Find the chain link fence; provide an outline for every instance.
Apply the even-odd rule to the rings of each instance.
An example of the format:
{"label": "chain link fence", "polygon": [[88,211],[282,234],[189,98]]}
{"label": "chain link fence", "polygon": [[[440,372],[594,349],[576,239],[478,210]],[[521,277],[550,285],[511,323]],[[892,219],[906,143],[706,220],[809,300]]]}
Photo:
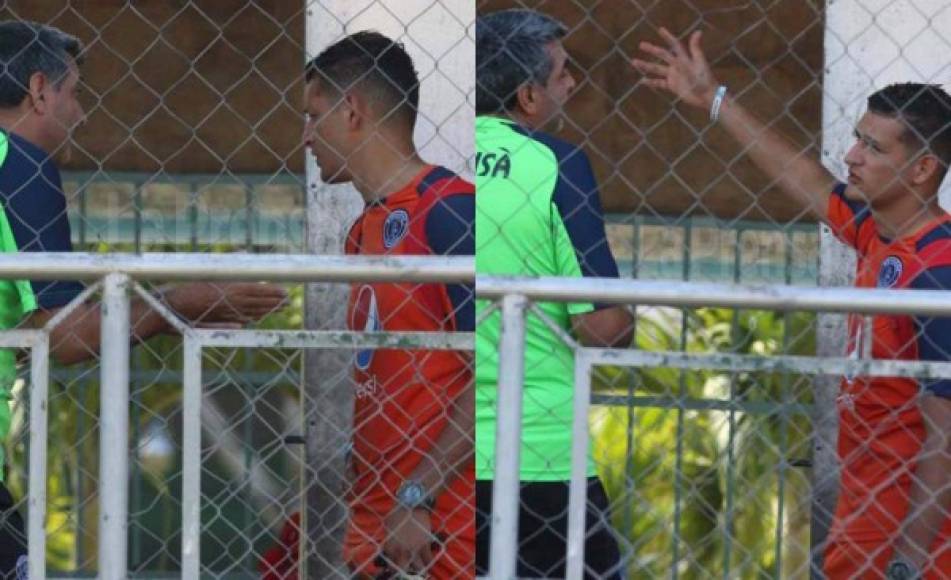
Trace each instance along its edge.
{"label": "chain link fence", "polygon": [[[30,538],[33,576],[104,577],[348,577],[355,564],[344,548],[370,551],[369,561],[385,566],[382,533],[363,537],[351,514],[351,505],[371,505],[366,493],[390,493],[407,460],[435,443],[434,425],[449,423],[448,404],[472,373],[468,357],[448,352],[436,337],[387,337],[390,330],[440,332],[444,319],[406,326],[394,312],[440,290],[444,284],[412,282],[417,266],[405,266],[404,276],[358,278],[352,298],[347,277],[292,276],[280,285],[281,306],[265,316],[260,303],[253,315],[227,282],[191,285],[182,302],[208,307],[196,317],[177,313],[164,282],[182,278],[180,271],[145,280],[132,273],[131,324],[145,310],[149,321],[165,306],[163,335],[133,344],[128,361],[128,405],[113,398],[124,382],[73,318],[56,321],[69,326],[52,340],[91,344],[83,363],[50,361],[48,464],[44,501],[26,473],[40,463],[28,437],[37,425],[42,397],[34,396],[44,357],[34,335],[11,334],[11,346],[33,348],[20,357],[12,387],[5,483],[15,499],[5,514],[19,514],[32,525]],[[424,159],[466,176],[472,130],[467,97],[472,89],[472,6],[460,1],[242,2],[103,3],[7,2],[0,6],[0,20],[49,24],[82,42],[75,95],[84,119],[64,145],[50,148],[61,175],[50,183],[59,194],[43,220],[31,222],[13,249],[143,254],[200,252],[208,273],[236,266],[245,254],[268,254],[289,265],[295,253],[338,254],[365,201],[352,186],[324,184],[302,138],[307,114],[305,63],[348,34],[374,29],[402,43],[421,84],[415,138]],[[366,385],[353,373],[363,359],[389,359],[409,356],[369,394],[380,403],[354,425],[350,413]],[[361,470],[369,485],[354,487],[353,464],[362,460],[359,438],[382,428],[389,434],[389,451]],[[11,153],[34,153],[15,138],[29,133],[27,122],[2,117]],[[216,314],[229,309],[255,321],[250,331],[236,331]],[[99,294],[88,290],[82,316],[90,326],[98,320]],[[46,229],[60,232],[66,217],[72,247],[47,243]],[[15,192],[4,180],[4,201],[14,230],[27,220],[8,205]],[[434,379],[432,359],[453,360],[457,373]],[[379,415],[392,399],[412,403],[399,417]],[[470,349],[461,333],[447,339],[452,350]],[[370,289],[371,303],[361,305],[359,289]],[[34,158],[33,175],[40,176],[45,162]],[[381,519],[373,513],[362,522],[372,527]],[[457,193],[434,182],[438,195]],[[59,129],[71,129],[72,119],[59,119]],[[402,248],[379,253],[428,253]],[[57,52],[39,38],[42,51]],[[403,436],[406,449],[391,446]],[[260,299],[266,290],[248,290]]]}
{"label": "chain link fence", "polygon": [[[931,49],[947,45],[948,6],[942,2],[702,2],[541,2],[486,0],[478,2],[476,79],[477,293],[477,473],[479,572],[490,577],[878,578],[892,563],[928,571],[926,577],[947,578],[949,503],[946,467],[947,392],[939,380],[895,378],[890,362],[903,359],[923,373],[928,361],[947,361],[949,336],[934,334],[944,316],[835,314],[848,308],[807,307],[812,286],[949,288],[943,280],[943,182],[948,95],[920,84],[880,93],[875,117],[865,116],[869,96],[895,82],[930,83],[947,87],[947,58]],[[743,290],[762,283],[796,285],[767,292],[796,301],[778,309]],[[885,365],[877,371],[849,369],[846,355]],[[491,276],[543,277],[543,282],[507,285]],[[911,177],[917,162],[937,169],[925,179]],[[695,282],[733,282],[718,301],[716,288]],[[875,122],[890,123],[891,146]],[[908,120],[929,117],[931,129]]]}
{"label": "chain link fence", "polygon": [[[839,295],[835,308],[806,287],[850,284],[855,256],[834,238],[859,246],[859,285],[911,286],[911,273],[940,267],[941,231],[926,257],[918,243],[927,237],[935,223],[921,219],[924,197],[905,220],[930,229],[900,248],[883,241],[874,253],[858,241],[898,217],[861,179],[891,184],[891,193],[928,194],[928,175],[921,184],[910,174],[915,156],[874,149],[890,136],[861,122],[867,95],[896,80],[945,83],[948,9],[941,1],[529,2],[508,0],[9,2],[0,5],[0,20],[44,22],[76,36],[84,45],[77,98],[86,118],[67,145],[54,147],[62,177],[62,205],[16,201],[20,188],[2,192],[14,250],[66,250],[49,232],[61,232],[66,217],[73,249],[90,252],[199,252],[207,273],[232,269],[224,278],[283,280],[280,311],[264,316],[221,281],[222,297],[200,301],[200,285],[187,294],[191,305],[205,304],[183,324],[160,296],[194,264],[139,278],[130,287],[132,324],[156,324],[164,310],[165,333],[132,347],[127,361],[119,344],[128,334],[119,320],[101,356],[87,333],[100,316],[97,287],[86,286],[87,306],[68,312],[67,301],[42,303],[62,314],[2,334],[4,346],[21,349],[8,383],[11,401],[3,479],[46,576],[347,577],[355,567],[384,568],[385,512],[408,474],[401,450],[433,447],[437,438],[414,412],[436,409],[437,420],[447,418],[446,394],[476,374],[476,516],[474,539],[462,521],[447,522],[473,504],[463,492],[443,501],[437,538],[469,549],[449,561],[478,557],[478,573],[494,577],[821,577],[832,552],[836,568],[827,577],[878,575],[895,555],[907,504],[893,498],[896,489],[914,495],[920,512],[945,517],[929,555],[936,579],[947,559],[947,479],[913,471],[918,449],[943,429],[914,406],[916,385],[945,374],[940,300],[859,293]],[[309,109],[304,64],[347,33],[375,29],[404,43],[421,81],[414,142],[426,160],[472,178],[483,195],[478,196],[477,269],[485,282],[474,361],[456,359],[460,376],[430,380],[436,350],[468,348],[464,340],[379,335],[380,331],[446,330],[434,318],[406,325],[379,312],[386,293],[395,311],[417,303],[436,286],[407,281],[418,272],[410,265],[382,281],[366,275],[351,291],[344,277],[238,274],[245,252],[296,264],[291,253],[341,254],[369,188],[356,189],[331,170],[335,155],[372,175],[364,154],[330,132],[307,145],[302,106],[311,122],[333,114]],[[703,29],[703,49],[717,79],[729,88],[721,115],[730,115],[733,102],[790,140],[780,157],[789,160],[781,175],[762,171],[727,119],[649,84],[629,65],[632,57],[667,65],[662,53],[643,53],[641,41],[678,54],[657,31],[663,25],[685,43],[691,30]],[[483,109],[482,96],[507,74],[493,53],[474,54],[481,16],[510,7],[542,11],[565,25],[544,43],[566,52],[503,48],[517,75],[535,75]],[[789,198],[787,181],[805,178],[800,161],[819,158],[840,179],[855,178],[838,197],[836,231],[818,225],[829,217]],[[379,356],[423,348],[379,383],[353,370]],[[383,252],[410,229],[387,219],[404,208],[389,207],[379,227]],[[256,319],[255,331],[193,328],[202,320]],[[575,279],[498,286],[491,275],[550,275]],[[48,163],[11,137],[4,142],[44,177]],[[51,362],[44,415],[45,335],[71,364]],[[520,536],[537,541],[538,564],[515,563]],[[877,454],[864,450],[891,427],[905,438]],[[354,447],[377,457],[352,479]],[[849,442],[836,458],[837,416],[844,417]],[[802,290],[745,291],[743,285],[799,284]],[[375,150],[381,167],[395,151],[413,161],[396,143]],[[5,133],[30,132],[24,121],[2,116]],[[28,100],[55,90],[20,82]],[[20,266],[9,279],[50,278]],[[842,316],[857,301],[875,317]],[[947,397],[939,380],[920,401]],[[681,286],[681,282],[725,282],[739,286]],[[776,304],[808,294],[800,309]],[[546,107],[564,104],[565,114],[546,118]],[[373,504],[371,491],[389,493],[389,503]],[[354,527],[353,509],[373,512]],[[45,209],[46,219],[35,219],[19,211]],[[849,504],[835,503],[846,480]]]}

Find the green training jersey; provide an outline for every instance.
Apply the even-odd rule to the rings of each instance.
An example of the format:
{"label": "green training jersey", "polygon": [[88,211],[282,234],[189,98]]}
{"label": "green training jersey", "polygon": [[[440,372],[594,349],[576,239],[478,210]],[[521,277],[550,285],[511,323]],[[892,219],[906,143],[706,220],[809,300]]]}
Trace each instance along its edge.
{"label": "green training jersey", "polygon": [[[478,117],[476,123],[476,269],[478,274],[501,275],[580,277],[584,276],[617,277],[617,267],[607,243],[599,195],[589,160],[580,148],[498,117]],[[525,481],[565,481],[570,479],[571,431],[573,410],[574,352],[537,316],[529,312],[526,321],[526,333],[520,480]],[[482,320],[476,330],[476,478],[482,480],[494,479],[498,378],[498,349],[501,317],[498,310]],[[570,316],[589,312],[601,306],[588,303],[538,303],[540,310],[560,328],[570,329]],[[489,301],[477,299],[477,321],[490,306]],[[588,475],[595,474],[589,453]]]}

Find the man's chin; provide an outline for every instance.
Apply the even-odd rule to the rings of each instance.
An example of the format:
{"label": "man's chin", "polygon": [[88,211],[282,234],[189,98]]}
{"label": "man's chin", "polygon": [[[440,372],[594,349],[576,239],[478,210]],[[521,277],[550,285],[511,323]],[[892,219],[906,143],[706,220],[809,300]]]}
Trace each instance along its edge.
{"label": "man's chin", "polygon": [[72,160],[73,156],[73,148],[69,142],[67,142],[58,149],[55,156],[56,160],[59,164],[67,164]]}
{"label": "man's chin", "polygon": [[869,200],[866,194],[856,185],[852,183],[847,183],[844,193],[844,197],[849,200],[858,202],[867,203]]}

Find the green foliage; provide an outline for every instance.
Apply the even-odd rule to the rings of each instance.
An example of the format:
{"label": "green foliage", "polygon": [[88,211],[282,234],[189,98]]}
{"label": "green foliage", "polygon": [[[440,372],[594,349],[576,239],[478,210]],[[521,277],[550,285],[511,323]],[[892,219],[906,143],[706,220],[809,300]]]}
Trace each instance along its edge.
{"label": "green foliage", "polygon": [[[130,564],[133,570],[156,572],[177,572],[180,555],[180,446],[182,342],[178,335],[158,336],[132,350],[130,429],[132,479],[131,483]],[[47,563],[50,572],[89,572],[96,569],[98,502],[97,488],[99,453],[99,368],[95,361],[65,368],[52,365],[49,404]],[[272,349],[205,349],[205,382],[212,381],[220,388],[253,394],[245,375],[273,377],[258,393],[270,388],[277,397],[298,397],[298,389],[288,372],[299,372],[301,357],[295,352]],[[14,398],[24,402],[15,408],[11,435],[5,443],[11,471],[7,481],[15,498],[26,499],[27,434],[25,381],[21,381]],[[257,513],[251,513],[247,504],[233,498],[202,513],[215,521],[208,536],[231,537],[251,520],[257,554],[272,544],[274,538],[261,527]],[[304,286],[289,286],[290,305],[254,325],[259,329],[302,329]],[[150,438],[150,428],[157,425],[167,430],[175,444],[173,461],[166,463],[140,460],[135,452],[140,444]],[[202,551],[221,560],[223,552],[230,552],[229,565],[245,561],[247,569],[254,566],[256,556],[239,542]],[[214,461],[207,462],[204,493],[214,493],[231,480],[231,475]],[[130,249],[100,244],[89,249],[100,252]],[[201,248],[205,251],[226,251],[226,246]],[[271,467],[279,472],[284,466],[272,459]],[[19,370],[28,381],[28,364]],[[153,251],[175,249],[156,247]]]}
{"label": "green foliage", "polygon": [[[809,551],[791,543],[805,541],[808,519],[796,516],[809,506],[801,475],[788,468],[789,461],[809,454],[809,419],[797,410],[811,402],[810,378],[788,374],[767,372],[682,371],[669,368],[628,368],[604,367],[596,369],[593,386],[597,394],[648,397],[655,406],[597,406],[591,416],[594,456],[612,501],[614,524],[624,538],[622,549],[631,563],[628,569],[631,578],[662,577],[676,567],[683,578],[731,577],[748,578],[786,578],[788,570],[805,570],[801,562]],[[761,356],[814,353],[814,315],[789,314],[718,309],[704,309],[682,313],[668,309],[639,313],[635,347],[643,350],[699,353],[725,353]],[[693,404],[712,400],[723,402],[718,410]],[[759,403],[758,409],[742,409],[742,405]]]}

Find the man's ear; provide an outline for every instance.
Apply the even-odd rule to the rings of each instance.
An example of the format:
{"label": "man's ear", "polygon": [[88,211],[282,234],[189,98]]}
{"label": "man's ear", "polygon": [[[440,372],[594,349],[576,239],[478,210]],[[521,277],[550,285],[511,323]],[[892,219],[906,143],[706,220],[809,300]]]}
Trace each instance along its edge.
{"label": "man's ear", "polygon": [[919,156],[914,163],[912,175],[913,184],[919,185],[923,184],[930,180],[942,171],[943,165],[936,155],[932,153],[926,153]]}
{"label": "man's ear", "polygon": [[354,92],[344,95],[341,105],[344,109],[348,128],[352,131],[356,131],[360,129],[365,121],[368,117],[367,112],[368,103],[363,96]]}
{"label": "man's ear", "polygon": [[522,85],[517,89],[516,96],[517,105],[525,115],[530,117],[534,115],[538,112],[538,101],[537,86],[533,83],[529,82]]}
{"label": "man's ear", "polygon": [[48,88],[49,84],[47,77],[42,72],[36,72],[30,76],[29,80],[28,93],[27,97],[29,101],[30,108],[39,114],[45,114],[47,108],[47,104],[45,100],[44,94]]}

